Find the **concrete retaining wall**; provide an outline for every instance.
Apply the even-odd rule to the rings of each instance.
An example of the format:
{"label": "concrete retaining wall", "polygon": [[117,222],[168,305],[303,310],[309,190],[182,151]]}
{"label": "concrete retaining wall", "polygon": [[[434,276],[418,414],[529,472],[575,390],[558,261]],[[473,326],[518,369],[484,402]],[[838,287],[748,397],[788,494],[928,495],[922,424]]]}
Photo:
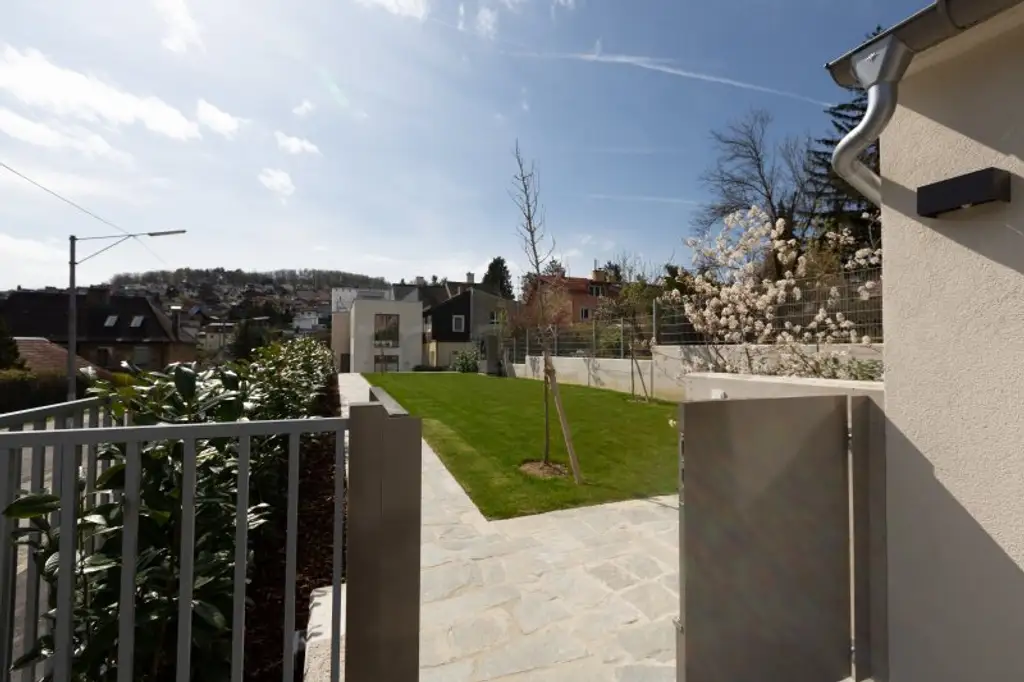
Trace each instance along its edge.
{"label": "concrete retaining wall", "polygon": [[[651,359],[638,360],[634,363],[627,359],[579,357],[556,357],[552,358],[559,380],[564,383],[603,388],[640,395],[646,390],[648,395],[662,400],[677,401],[683,400],[688,395],[682,365],[684,357],[696,357],[705,352],[701,346],[656,346],[653,351]],[[542,379],[541,360],[540,356],[528,356],[525,363],[510,365],[511,374],[516,377]],[[835,345],[834,349],[847,351],[852,358],[864,360],[882,360],[883,346]],[[865,382],[846,382],[855,385],[863,385]],[[704,398],[691,397],[691,399],[710,399],[710,395]],[[751,397],[771,397],[765,395]]]}

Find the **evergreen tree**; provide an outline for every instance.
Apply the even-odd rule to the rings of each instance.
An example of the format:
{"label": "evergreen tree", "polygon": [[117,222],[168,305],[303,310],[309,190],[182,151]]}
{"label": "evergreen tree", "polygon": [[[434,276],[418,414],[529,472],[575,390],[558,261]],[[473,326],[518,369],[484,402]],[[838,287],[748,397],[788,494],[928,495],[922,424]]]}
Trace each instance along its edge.
{"label": "evergreen tree", "polygon": [[0,370],[9,369],[24,369],[24,364],[20,357],[18,347],[13,337],[9,332],[4,320],[0,317]]}
{"label": "evergreen tree", "polygon": [[[863,120],[867,109],[867,93],[861,88],[850,88],[848,101],[828,107],[825,111],[831,120],[831,130],[827,136],[815,139],[808,153],[808,172],[813,192],[819,198],[816,214],[827,226],[849,228],[858,245],[869,245],[878,241],[880,235],[871,233],[871,221],[861,217],[865,213],[874,213],[875,207],[847,182],[836,174],[831,164],[832,154],[841,140]],[[875,173],[879,172],[879,143],[876,141],[862,153],[860,160]],[[879,27],[867,37],[872,38],[883,30]]]}
{"label": "evergreen tree", "polygon": [[482,284],[491,288],[491,290],[504,298],[512,299],[514,295],[512,284],[511,275],[504,258],[499,256],[492,259],[482,280]]}

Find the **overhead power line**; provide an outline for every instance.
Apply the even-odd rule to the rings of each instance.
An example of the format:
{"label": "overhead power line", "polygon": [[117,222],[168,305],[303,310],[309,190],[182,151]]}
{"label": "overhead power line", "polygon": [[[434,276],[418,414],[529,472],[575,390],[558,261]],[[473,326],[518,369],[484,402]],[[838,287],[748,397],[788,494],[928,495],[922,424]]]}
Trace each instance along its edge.
{"label": "overhead power line", "polygon": [[[103,224],[115,229],[124,234],[128,235],[129,231],[102,217],[72,200],[45,186],[28,176],[3,162],[0,162],[0,168],[4,169],[68,205]],[[143,241],[137,237],[132,237],[137,241],[152,255],[162,263],[166,264],[166,261],[162,258]]]}

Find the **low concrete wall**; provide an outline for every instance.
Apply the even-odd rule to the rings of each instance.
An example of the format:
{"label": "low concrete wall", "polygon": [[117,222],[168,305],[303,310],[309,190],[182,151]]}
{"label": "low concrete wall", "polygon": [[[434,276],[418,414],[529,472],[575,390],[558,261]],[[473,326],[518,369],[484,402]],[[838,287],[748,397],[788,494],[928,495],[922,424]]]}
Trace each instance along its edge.
{"label": "low concrete wall", "polygon": [[[707,352],[700,346],[676,346],[657,346],[652,350],[652,359],[640,359],[634,363],[627,359],[579,357],[556,357],[552,358],[559,380],[564,383],[603,388],[642,395],[645,387],[648,395],[662,400],[679,401],[691,395],[687,391],[686,377],[683,373],[683,359],[697,357]],[[510,365],[512,377],[542,379],[540,356],[527,356],[526,362]],[[882,360],[883,346],[842,345],[832,347],[847,352],[851,358],[863,360]],[[864,386],[865,382],[845,382],[855,386]],[[803,392],[790,395],[815,395],[816,393]],[[761,394],[740,397],[773,397]],[[817,394],[834,393],[834,385],[831,389]],[[704,398],[690,397],[695,400],[712,398],[708,393]],[[740,377],[744,375],[713,375]]]}

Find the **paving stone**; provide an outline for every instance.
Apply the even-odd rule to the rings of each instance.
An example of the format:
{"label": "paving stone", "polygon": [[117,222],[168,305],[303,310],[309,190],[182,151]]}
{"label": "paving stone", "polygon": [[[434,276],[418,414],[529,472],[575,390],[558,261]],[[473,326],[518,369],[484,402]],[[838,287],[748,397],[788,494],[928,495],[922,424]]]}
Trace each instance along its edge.
{"label": "paving stone", "polygon": [[554,629],[549,631],[540,631],[513,640],[501,648],[497,648],[477,657],[477,663],[473,679],[479,682],[496,679],[506,675],[536,670],[582,658],[587,655],[587,649],[583,643],[561,630]]}
{"label": "paving stone", "polygon": [[421,628],[431,628],[446,629],[457,623],[462,622],[475,616],[486,610],[519,597],[519,591],[513,587],[504,586],[486,586],[451,598],[422,605],[421,613]]}
{"label": "paving stone", "polygon": [[616,671],[616,682],[676,682],[676,671],[674,666],[636,665],[629,665],[621,668]]}
{"label": "paving stone", "polygon": [[558,599],[554,599],[538,593],[526,593],[512,606],[512,613],[519,628],[523,634],[529,634],[535,631],[568,618],[571,615]]}
{"label": "paving stone", "polygon": [[441,565],[421,570],[421,603],[427,603],[447,598],[470,587],[483,585],[479,567],[473,563],[461,562],[448,565]]}
{"label": "paving stone", "polygon": [[550,595],[564,600],[569,608],[589,608],[605,600],[609,594],[609,590],[597,579],[589,575],[581,568],[555,571],[543,575],[539,581],[540,589]]}
{"label": "paving stone", "polygon": [[620,557],[616,562],[628,571],[633,575],[642,580],[657,578],[664,575],[667,569],[657,561],[643,554],[633,553]]}
{"label": "paving stone", "polygon": [[674,626],[670,620],[636,624],[620,630],[617,635],[618,642],[634,661],[638,662],[657,657],[667,651],[674,655],[676,643]]}
{"label": "paving stone", "polygon": [[512,637],[513,619],[506,611],[499,609],[492,609],[479,615],[455,625],[449,631],[448,636],[451,647],[459,658],[464,658],[482,651],[486,649],[500,645]]}
{"label": "paving stone", "polygon": [[546,668],[528,671],[524,673],[501,677],[499,682],[615,682],[615,672],[614,668],[601,661],[598,657],[588,657],[582,659]]}
{"label": "paving stone", "polygon": [[420,669],[419,682],[470,682],[472,679],[473,667],[473,662],[470,658],[435,667],[425,667]]}
{"label": "paving stone", "polygon": [[587,571],[613,590],[621,590],[636,584],[637,579],[615,564],[610,562],[605,562],[591,566],[587,567]]}
{"label": "paving stone", "polygon": [[651,621],[667,615],[678,609],[678,598],[659,583],[648,582],[629,589],[622,593],[622,598],[629,602],[642,612]]}
{"label": "paving stone", "polygon": [[680,581],[678,571],[673,572],[665,575],[660,579],[661,584],[671,591],[673,595],[679,596]]}
{"label": "paving stone", "polygon": [[574,618],[569,627],[570,631],[588,642],[599,640],[631,624],[639,622],[645,618],[640,611],[617,594],[611,594],[607,598],[590,609],[582,610],[574,614]]}

